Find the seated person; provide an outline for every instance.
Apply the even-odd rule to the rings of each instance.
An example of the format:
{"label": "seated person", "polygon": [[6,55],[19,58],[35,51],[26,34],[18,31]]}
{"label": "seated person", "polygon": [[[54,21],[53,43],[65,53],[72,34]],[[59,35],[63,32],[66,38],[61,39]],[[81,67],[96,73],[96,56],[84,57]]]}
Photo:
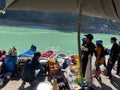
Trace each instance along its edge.
{"label": "seated person", "polygon": [[[31,84],[33,82],[37,79],[39,79],[37,78],[41,76],[39,75],[42,75],[44,71],[44,69],[39,62],[40,61],[38,61],[41,54],[40,52],[35,52],[33,57],[32,60],[30,60],[26,61],[26,62],[23,68],[21,76],[23,81],[28,82]],[[36,70],[39,70],[38,74],[36,76]]]}

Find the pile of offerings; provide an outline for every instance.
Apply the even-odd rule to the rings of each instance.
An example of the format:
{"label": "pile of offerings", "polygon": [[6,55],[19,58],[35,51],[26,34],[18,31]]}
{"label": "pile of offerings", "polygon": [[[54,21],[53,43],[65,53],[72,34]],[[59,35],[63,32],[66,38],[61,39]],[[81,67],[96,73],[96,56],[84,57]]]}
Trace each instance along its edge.
{"label": "pile of offerings", "polygon": [[[48,75],[53,78],[54,83],[52,83],[53,88],[56,88],[56,85],[59,90],[66,90],[64,89],[73,90],[78,90],[82,88],[80,87],[87,88],[88,86],[88,84],[86,78],[82,77],[82,75],[80,75],[81,69],[80,70],[80,65],[79,56],[76,54],[72,54],[74,55],[69,56],[65,54],[58,54],[58,56],[54,50],[48,50],[42,53],[41,52],[41,56],[39,60],[39,61],[43,67],[44,67],[46,72],[48,71]],[[28,50],[26,50],[18,55],[17,51],[15,47],[9,49],[8,53],[5,56],[5,50],[3,56],[2,56],[1,52],[4,52],[0,50],[0,74],[2,71],[1,67],[2,69],[3,61],[4,61],[4,65],[5,69],[4,74],[3,72],[0,76],[0,85],[2,85],[5,79],[9,79],[8,80],[12,77],[11,76],[16,74],[16,72],[20,74],[24,65],[24,64],[27,60],[31,60],[35,53],[37,48],[35,45],[32,45],[30,49]],[[47,85],[51,88],[51,86],[50,84],[45,82],[46,83],[40,83],[39,87],[38,88],[42,86]],[[58,89],[54,89],[56,90]],[[4,57],[4,60],[3,59]]]}
{"label": "pile of offerings", "polygon": [[81,70],[80,69],[80,65],[79,56],[75,54],[76,55],[71,55],[69,58],[68,56],[64,54],[61,54],[57,56],[56,59],[58,61],[61,68],[61,70],[63,73],[64,79],[67,79],[65,80],[63,81],[65,82],[66,81],[68,84],[70,90],[78,90],[82,88],[87,88],[88,87],[88,83],[86,82],[86,78],[82,77],[82,75],[80,75]]}

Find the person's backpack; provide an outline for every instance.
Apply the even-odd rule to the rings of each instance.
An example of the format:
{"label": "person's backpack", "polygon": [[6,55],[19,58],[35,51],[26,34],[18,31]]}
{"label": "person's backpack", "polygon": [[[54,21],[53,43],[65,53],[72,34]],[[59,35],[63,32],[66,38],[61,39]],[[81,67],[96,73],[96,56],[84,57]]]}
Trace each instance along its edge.
{"label": "person's backpack", "polygon": [[103,46],[100,56],[100,58],[105,56],[105,52],[106,53],[104,48]]}
{"label": "person's backpack", "polygon": [[109,54],[108,50],[109,49],[103,46],[102,49],[100,57],[103,57]]}
{"label": "person's backpack", "polygon": [[110,51],[110,49],[108,48],[103,47],[102,50],[100,57],[105,57],[103,56],[109,55]]}
{"label": "person's backpack", "polygon": [[104,48],[104,53],[105,55],[109,55],[108,48]]}

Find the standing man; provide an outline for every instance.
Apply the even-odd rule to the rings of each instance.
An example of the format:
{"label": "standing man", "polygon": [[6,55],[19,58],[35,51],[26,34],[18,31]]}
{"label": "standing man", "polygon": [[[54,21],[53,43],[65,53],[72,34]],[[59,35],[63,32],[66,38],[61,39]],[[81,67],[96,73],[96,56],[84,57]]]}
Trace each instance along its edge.
{"label": "standing man", "polygon": [[85,77],[86,69],[89,57],[88,59],[89,54],[90,55],[93,56],[93,54],[95,51],[95,46],[92,42],[93,38],[94,38],[92,34],[88,34],[83,36],[86,36],[86,44],[84,44],[84,46],[82,48],[82,54],[83,52],[82,57],[82,71],[83,77]]}
{"label": "standing man", "polygon": [[119,51],[118,58],[117,67],[117,71],[116,73],[119,77],[120,73],[120,40],[119,43]]}
{"label": "standing man", "polygon": [[107,73],[107,75],[109,79],[112,79],[112,76],[111,71],[118,57],[119,45],[115,42],[117,42],[117,38],[116,37],[112,37],[111,40],[111,44],[113,44],[111,49],[109,61],[108,59]]}

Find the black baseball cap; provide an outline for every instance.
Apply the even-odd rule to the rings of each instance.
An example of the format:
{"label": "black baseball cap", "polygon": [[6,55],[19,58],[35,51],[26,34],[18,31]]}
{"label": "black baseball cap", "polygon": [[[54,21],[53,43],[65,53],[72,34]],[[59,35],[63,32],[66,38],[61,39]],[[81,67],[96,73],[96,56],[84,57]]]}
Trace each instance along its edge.
{"label": "black baseball cap", "polygon": [[93,36],[92,34],[86,34],[88,35],[83,35],[85,36],[91,40],[92,41],[94,37]]}

